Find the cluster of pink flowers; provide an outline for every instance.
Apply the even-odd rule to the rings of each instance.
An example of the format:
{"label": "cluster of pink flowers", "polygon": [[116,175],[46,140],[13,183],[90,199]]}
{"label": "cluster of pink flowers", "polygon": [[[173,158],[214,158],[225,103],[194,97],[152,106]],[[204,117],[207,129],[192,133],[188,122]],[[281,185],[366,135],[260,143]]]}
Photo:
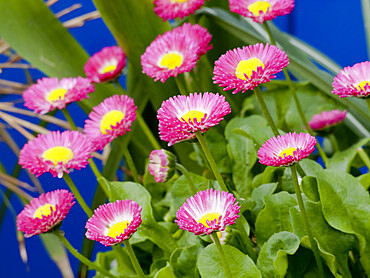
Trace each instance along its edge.
{"label": "cluster of pink flowers", "polygon": [[175,77],[179,74],[190,71],[195,65],[199,58],[212,48],[210,42],[212,37],[206,29],[197,24],[191,25],[190,23],[186,23],[181,26],[158,36],[147,48],[145,52],[141,57],[141,63],[143,68],[143,72],[152,78],[157,81],[165,82],[170,77]]}

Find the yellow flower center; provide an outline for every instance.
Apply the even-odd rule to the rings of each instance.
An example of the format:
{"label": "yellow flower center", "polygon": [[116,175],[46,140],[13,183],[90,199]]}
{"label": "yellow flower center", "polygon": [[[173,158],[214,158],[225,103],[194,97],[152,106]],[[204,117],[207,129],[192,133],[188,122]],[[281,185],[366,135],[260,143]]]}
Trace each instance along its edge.
{"label": "yellow flower center", "polygon": [[42,219],[43,216],[50,216],[53,209],[54,212],[56,209],[57,208],[53,205],[48,203],[40,207],[35,211],[34,216],[33,218],[37,218]]}
{"label": "yellow flower center", "polygon": [[208,220],[210,224],[212,220],[213,222],[215,219],[217,224],[218,224],[218,220],[221,215],[219,213],[215,212],[211,212],[204,215],[199,219],[198,220],[197,222],[203,224],[205,227],[210,228],[208,224],[207,225],[207,220]]}
{"label": "yellow flower center", "polygon": [[281,154],[280,152],[279,157],[284,158],[284,154],[287,156],[285,157],[292,156],[293,156],[293,152],[298,150],[296,149],[298,148],[291,147],[289,147],[281,151]]}
{"label": "yellow flower center", "polygon": [[48,96],[47,95],[47,100],[51,103],[60,99],[63,100],[65,95],[66,94],[68,90],[63,88],[57,88],[50,92]]}
{"label": "yellow flower center", "polygon": [[365,86],[366,84],[370,85],[370,81],[363,81],[359,83],[356,87],[359,91],[364,90],[365,90]]}
{"label": "yellow flower center", "polygon": [[128,221],[122,221],[115,224],[111,227],[110,227],[108,231],[107,236],[114,238],[115,238],[121,234],[123,234],[125,230],[128,226],[131,223]]}
{"label": "yellow flower center", "polygon": [[247,9],[251,12],[252,12],[254,16],[259,16],[261,10],[264,13],[266,13],[268,9],[272,7],[271,4],[266,1],[256,1],[255,3],[248,5]]}
{"label": "yellow flower center", "polygon": [[257,71],[257,67],[261,67],[264,68],[265,66],[262,61],[257,58],[253,58],[246,60],[242,60],[239,62],[235,71],[236,77],[243,80],[247,80],[246,75],[249,79],[250,78],[253,72]]}
{"label": "yellow flower center", "polygon": [[190,123],[190,119],[191,120],[194,122],[195,122],[194,119],[196,119],[198,123],[200,123],[202,119],[205,115],[205,113],[197,110],[192,110],[188,112],[181,117],[180,120],[185,120],[185,122]]}
{"label": "yellow flower center", "polygon": [[107,134],[109,130],[112,130],[112,126],[114,127],[124,119],[125,115],[123,112],[117,110],[113,110],[105,114],[100,122],[100,129],[102,133],[103,134]]}
{"label": "yellow flower center", "polygon": [[101,75],[102,74],[113,71],[118,67],[115,65],[109,65],[105,67],[101,70],[100,71]]}
{"label": "yellow flower center", "polygon": [[169,69],[174,69],[181,66],[183,59],[183,58],[180,54],[176,53],[168,53],[164,55],[163,56],[159,63],[160,66],[165,67]]}
{"label": "yellow flower center", "polygon": [[43,157],[44,161],[47,160],[53,162],[56,167],[59,162],[63,162],[63,164],[64,164],[73,158],[74,155],[71,149],[68,148],[63,146],[57,146],[46,150],[42,155],[42,159]]}

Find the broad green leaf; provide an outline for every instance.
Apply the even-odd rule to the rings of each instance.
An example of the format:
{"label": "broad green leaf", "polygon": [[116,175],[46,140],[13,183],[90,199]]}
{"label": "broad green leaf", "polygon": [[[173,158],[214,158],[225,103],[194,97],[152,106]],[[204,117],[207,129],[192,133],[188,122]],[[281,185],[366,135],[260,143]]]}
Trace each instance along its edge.
{"label": "broad green leaf", "polygon": [[262,245],[264,243],[274,234],[279,232],[284,231],[292,232],[292,225],[289,213],[290,208],[297,205],[297,201],[293,196],[286,192],[281,192],[270,196],[266,196],[264,200],[265,201],[265,205],[264,209],[260,212],[257,218],[255,225],[255,232],[257,243]]}
{"label": "broad green leaf", "polygon": [[176,249],[172,254],[170,258],[170,264],[176,277],[181,278],[195,278],[199,277],[198,271],[196,266],[198,254],[199,254],[202,248],[198,245],[192,245],[194,246],[185,247]]}
{"label": "broad green leaf", "polygon": [[351,165],[353,161],[357,155],[357,148],[359,148],[367,144],[370,140],[370,138],[364,138],[358,142],[347,149],[345,151],[337,152],[332,157],[328,159],[327,168],[340,171],[349,172],[350,170]]}
{"label": "broad green leaf", "polygon": [[263,276],[267,278],[270,277],[285,277],[287,271],[288,265],[288,260],[287,255],[293,255],[297,250],[300,244],[300,241],[298,237],[292,233],[283,231],[275,234],[271,236],[269,240],[262,246],[257,262],[257,266],[260,270]]}
{"label": "broad green leaf", "polygon": [[359,242],[360,260],[366,272],[370,275],[370,201],[369,194],[355,178],[348,174],[342,172],[330,170],[326,170],[318,173],[318,185],[323,214],[326,220],[332,227],[345,233],[353,234],[357,237]]}
{"label": "broad green leaf", "polygon": [[227,147],[228,152],[231,159],[232,169],[233,176],[232,177],[237,191],[240,195],[240,197],[246,197],[250,196],[252,189],[251,187],[252,183],[252,173],[250,172],[257,160],[257,155],[255,150],[253,141],[240,135],[233,133],[233,129],[239,128],[247,123],[247,119],[237,118],[233,118],[227,125],[225,131],[225,136],[228,142]]}
{"label": "broad green leaf", "polygon": [[317,176],[319,172],[321,172],[323,169],[321,165],[314,161],[309,159],[303,159],[303,160],[299,162],[299,164],[302,168],[308,177],[309,176]]}
{"label": "broad green leaf", "polygon": [[317,181],[315,177],[310,176],[306,176],[302,178],[301,186],[302,190],[306,197],[311,200],[315,202],[316,202],[320,200],[318,189]]}
{"label": "broad green leaf", "polygon": [[370,173],[367,173],[362,175],[358,177],[357,178],[357,179],[363,186],[365,190],[368,190],[370,186]]}
{"label": "broad green leaf", "polygon": [[155,278],[176,278],[176,277],[171,268],[168,264],[167,266],[163,268],[159,271],[158,271],[154,277]]}
{"label": "broad green leaf", "polygon": [[131,199],[139,204],[142,208],[141,216],[142,222],[139,227],[137,232],[134,235],[133,239],[136,234],[143,235],[147,237],[165,251],[171,253],[178,247],[176,243],[169,232],[155,221],[153,216],[151,204],[151,197],[147,190],[141,185],[136,183],[130,182],[109,182],[110,201],[113,202],[117,200]]}
{"label": "broad green leaf", "polygon": [[[354,248],[356,240],[354,236],[346,233],[343,233],[329,226],[324,217],[321,210],[321,204],[308,201],[304,202],[310,225],[312,226],[313,235],[318,243],[319,249],[333,275],[337,277],[350,277],[350,272],[348,266],[348,251]],[[297,207],[293,207],[290,212],[291,214],[294,232],[302,241],[303,246],[310,248],[310,246],[305,227],[304,226],[302,217]]]}
{"label": "broad green leaf", "polygon": [[267,183],[269,184],[264,184],[254,189],[251,196],[251,199],[255,201],[256,205],[251,211],[252,212],[252,216],[255,220],[256,219],[259,213],[263,208],[265,204],[264,201],[265,197],[270,196],[271,196],[276,189],[278,184],[276,183]]}
{"label": "broad green leaf", "polygon": [[[226,260],[230,268],[233,277],[254,278],[260,278],[262,277],[260,272],[257,268],[252,259],[247,256],[237,249],[231,246],[227,245],[222,245],[223,250],[225,254]],[[217,248],[215,244],[211,244],[204,249],[200,254],[197,261],[198,267],[200,273],[202,278],[222,278],[226,277]]]}
{"label": "broad green leaf", "polygon": [[[113,250],[105,252],[101,252],[97,253],[96,261],[95,262],[104,268],[113,272],[114,273],[118,274],[119,273],[136,277],[136,273],[132,265],[131,261],[125,248],[120,247],[118,248],[122,248],[122,252],[120,252],[120,256],[117,256],[117,253]],[[105,277],[102,274],[101,277]],[[119,262],[116,260],[120,260]],[[114,267],[111,266],[114,265]]]}
{"label": "broad green leaf", "polygon": [[[0,0],[0,36],[20,55],[34,66],[50,77],[69,77],[84,76],[83,67],[88,58],[88,54],[84,50],[54,15],[42,0],[14,0],[10,1],[4,0]],[[90,98],[82,101],[81,103],[86,112],[90,112],[91,108],[99,103],[106,97],[113,95],[115,91],[112,85],[101,85],[97,84],[95,93],[90,94]]]}

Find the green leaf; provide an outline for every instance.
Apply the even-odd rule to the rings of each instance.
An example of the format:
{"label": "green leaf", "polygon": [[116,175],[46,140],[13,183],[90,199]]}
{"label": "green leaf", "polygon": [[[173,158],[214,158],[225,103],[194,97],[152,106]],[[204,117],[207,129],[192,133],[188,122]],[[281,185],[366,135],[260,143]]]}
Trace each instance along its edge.
{"label": "green leaf", "polygon": [[309,176],[304,176],[301,183],[302,190],[305,195],[309,199],[315,202],[319,201],[320,199],[318,189],[317,181],[315,177]]}
{"label": "green leaf", "polygon": [[170,264],[176,277],[181,278],[195,278],[199,277],[198,271],[196,266],[198,254],[199,254],[202,248],[198,245],[195,245],[187,247],[181,248],[176,249],[172,254],[170,258]]}
{"label": "green leaf", "polygon": [[370,186],[370,173],[367,173],[362,175],[358,177],[357,178],[357,179],[363,186],[365,190],[368,190]]}
{"label": "green leaf", "polygon": [[357,237],[359,242],[360,258],[362,264],[367,274],[370,274],[370,201],[369,194],[357,180],[352,176],[346,173],[330,170],[326,170],[318,173],[318,185],[323,214],[326,220],[332,227],[345,233],[353,234]]}
{"label": "green leaf", "polygon": [[370,138],[364,138],[344,151],[334,153],[333,157],[332,157],[328,159],[327,168],[330,169],[341,171],[349,172],[351,167],[352,162],[353,162],[357,155],[357,148],[359,148],[367,144],[370,140]]}
{"label": "green leaf", "polygon": [[155,278],[176,278],[176,277],[171,268],[168,264],[167,266],[163,268],[159,271],[158,271],[154,277]]}
{"label": "green leaf", "polygon": [[265,205],[264,209],[260,212],[257,218],[255,225],[255,232],[257,243],[262,245],[264,243],[274,234],[283,231],[293,232],[291,221],[289,213],[290,208],[297,205],[297,201],[293,196],[286,192],[281,192],[270,196],[266,196],[264,200],[265,201]]}
{"label": "green leaf", "polygon": [[300,241],[298,237],[292,233],[283,231],[275,234],[271,236],[269,240],[263,245],[257,261],[257,266],[260,270],[264,278],[265,277],[274,277],[272,278],[284,277],[287,271],[288,265],[288,260],[287,255],[293,255],[297,250],[300,244]]}
{"label": "green leaf", "polygon": [[142,208],[141,216],[142,222],[139,227],[137,232],[134,234],[133,239],[138,236],[145,237],[149,238],[153,243],[157,244],[160,248],[169,253],[171,253],[177,248],[177,244],[168,231],[157,223],[154,219],[152,211],[151,202],[151,197],[147,190],[141,185],[133,182],[108,182],[109,186],[110,200],[112,202],[119,200],[130,199],[138,203]]}
{"label": "green leaf", "polygon": [[[254,278],[260,278],[262,277],[260,272],[255,265],[251,258],[250,258],[237,249],[231,246],[227,245],[222,245],[223,250],[225,254],[226,260],[230,268],[233,277]],[[198,268],[202,278],[222,278],[226,277],[217,248],[215,244],[211,244],[204,249],[200,254],[198,258]]]}
{"label": "green leaf", "polygon": [[[121,253],[120,251],[120,258],[117,258],[117,253],[113,250],[105,252],[98,252],[97,255],[96,260],[95,262],[104,268],[117,274],[119,273],[136,277],[136,273],[133,267],[130,259],[126,250],[126,248],[118,247],[123,249]],[[119,259],[121,263],[115,262],[118,264],[116,265],[112,264],[115,260]],[[118,267],[122,268],[118,272]],[[101,275],[102,278],[105,275]],[[114,265],[114,267],[111,266]]]}
{"label": "green leaf", "polygon": [[257,160],[257,155],[255,150],[254,145],[252,140],[241,136],[232,132],[234,129],[239,128],[247,123],[248,119],[237,118],[233,118],[227,125],[225,131],[225,136],[228,142],[227,146],[227,150],[231,159],[232,171],[233,175],[232,177],[236,188],[241,197],[245,198],[250,196],[252,190],[251,186],[252,176],[251,170]]}
{"label": "green leaf", "polygon": [[276,189],[278,184],[279,183],[267,183],[269,184],[264,184],[254,189],[251,196],[251,200],[254,200],[256,204],[254,208],[251,210],[253,219],[256,219],[259,213],[263,208],[265,204],[264,199],[269,196],[271,196]]}

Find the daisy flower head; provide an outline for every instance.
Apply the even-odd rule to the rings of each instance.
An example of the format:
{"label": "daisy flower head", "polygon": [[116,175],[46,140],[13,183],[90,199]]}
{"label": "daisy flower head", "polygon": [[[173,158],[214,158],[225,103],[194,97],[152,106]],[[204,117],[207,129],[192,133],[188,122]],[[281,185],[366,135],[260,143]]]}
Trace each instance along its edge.
{"label": "daisy flower head", "polygon": [[50,172],[54,177],[58,176],[60,178],[62,177],[64,172],[70,173],[70,169],[79,169],[83,168],[89,163],[88,159],[90,158],[93,151],[93,147],[91,142],[87,137],[87,136],[77,131],[65,131],[61,133],[60,131],[52,131],[47,134],[40,134],[34,139],[25,144],[20,152],[19,163],[23,168],[29,169],[32,174],[39,176],[46,172]]}
{"label": "daisy flower head", "polygon": [[45,77],[40,79],[23,92],[24,105],[28,108],[40,114],[44,114],[55,109],[64,109],[68,103],[88,98],[88,93],[94,92],[95,88],[88,79],[80,77],[74,78],[63,78],[59,81],[56,77],[50,78]]}
{"label": "daisy flower head", "polygon": [[196,137],[195,132],[199,131],[202,133],[206,132],[209,128],[218,124],[222,120],[224,116],[230,113],[231,109],[229,104],[222,95],[205,92],[207,93],[195,93],[188,96],[182,95],[172,97],[162,103],[161,107],[158,111],[157,117],[159,121],[159,132],[161,140],[168,142],[168,146],[171,146],[176,143],[183,141],[192,139]]}
{"label": "daisy flower head", "polygon": [[242,91],[243,94],[246,90],[251,90],[262,83],[270,82],[273,78],[277,77],[274,75],[279,72],[289,64],[289,60],[285,52],[273,45],[266,44],[266,46],[260,43],[231,50],[230,50],[220,57],[215,63],[213,80],[215,84],[218,84],[226,90],[234,89],[233,94]]}
{"label": "daisy flower head", "polygon": [[163,84],[170,76],[175,77],[179,74],[186,72],[190,72],[195,65],[199,57],[198,53],[200,48],[196,40],[179,32],[169,32],[163,35],[159,35],[147,48],[145,52],[141,57],[141,64],[143,68],[143,72],[156,81],[160,80]]}
{"label": "daisy flower head", "polygon": [[290,13],[293,9],[295,4],[293,0],[267,0],[263,1],[257,0],[229,0],[230,11],[234,12],[246,17],[252,18],[255,22],[259,23],[263,23],[267,20],[272,20],[278,16],[282,16]]}
{"label": "daisy flower head", "polygon": [[138,203],[131,200],[119,200],[113,203],[109,203],[100,206],[94,211],[94,215],[87,221],[85,228],[87,229],[85,236],[89,239],[97,241],[106,246],[114,245],[122,242],[130,238],[136,231],[141,222],[141,213],[142,207],[139,207]]}
{"label": "daisy flower head", "polygon": [[370,62],[366,62],[358,63],[351,67],[346,67],[340,71],[338,75],[334,79],[332,84],[333,88],[332,93],[338,95],[341,97],[351,97],[349,96],[358,97],[368,97],[370,93]]}
{"label": "daisy flower head", "polygon": [[288,133],[285,135],[278,135],[277,137],[273,137],[266,141],[258,151],[258,156],[260,163],[269,166],[284,167],[292,165],[297,162],[307,157],[314,151],[316,143],[316,138],[307,133],[298,133],[300,134],[295,133]]}
{"label": "daisy flower head", "polygon": [[321,112],[323,113],[315,114],[313,115],[311,120],[308,123],[311,129],[314,130],[322,130],[336,125],[344,121],[345,117],[346,117],[347,111],[345,110],[343,111],[335,109],[336,110],[326,111]]}
{"label": "daisy flower head", "polygon": [[154,12],[165,21],[166,20],[170,20],[174,19],[178,17],[182,19],[183,18],[193,13],[198,9],[204,4],[205,0],[154,0]]}
{"label": "daisy flower head", "polygon": [[47,232],[60,223],[67,215],[69,211],[74,204],[74,195],[66,190],[56,190],[42,194],[37,198],[30,201],[30,204],[26,204],[22,212],[18,214],[16,222],[18,230],[24,232],[26,238],[31,236]]}
{"label": "daisy flower head", "polygon": [[116,46],[109,47],[105,47],[100,51],[96,53],[91,57],[89,58],[87,62],[84,66],[84,70],[86,75],[92,82],[99,83],[110,81],[115,79],[119,77],[126,63],[126,59],[124,51],[120,47]]}
{"label": "daisy flower head", "polygon": [[112,141],[117,137],[122,135],[129,131],[132,124],[136,117],[136,107],[133,99],[125,95],[114,95],[114,96],[107,98],[92,110],[88,117],[90,118],[85,121],[84,132],[89,137],[92,142],[94,147],[94,151],[104,148],[108,143]]}
{"label": "daisy flower head", "polygon": [[162,183],[167,181],[175,174],[176,168],[176,159],[175,155],[170,152],[163,149],[159,150],[153,150],[150,154],[149,159],[150,159],[148,167],[149,172],[154,178],[157,183]]}
{"label": "daisy flower head", "polygon": [[239,216],[240,207],[237,202],[233,194],[224,191],[209,189],[205,191],[199,191],[196,195],[189,198],[186,201],[179,209],[176,214],[177,219],[175,221],[179,226],[180,229],[189,231],[197,235],[201,235],[210,234],[216,231],[224,231],[226,227],[235,223],[235,221]]}
{"label": "daisy flower head", "polygon": [[165,34],[171,32],[178,32],[187,36],[193,39],[198,43],[199,47],[198,55],[200,56],[206,54],[208,50],[212,49],[213,46],[210,43],[212,36],[208,31],[207,29],[203,27],[198,24],[193,25],[189,23],[184,23],[184,24],[176,28],[171,31],[166,32]]}

